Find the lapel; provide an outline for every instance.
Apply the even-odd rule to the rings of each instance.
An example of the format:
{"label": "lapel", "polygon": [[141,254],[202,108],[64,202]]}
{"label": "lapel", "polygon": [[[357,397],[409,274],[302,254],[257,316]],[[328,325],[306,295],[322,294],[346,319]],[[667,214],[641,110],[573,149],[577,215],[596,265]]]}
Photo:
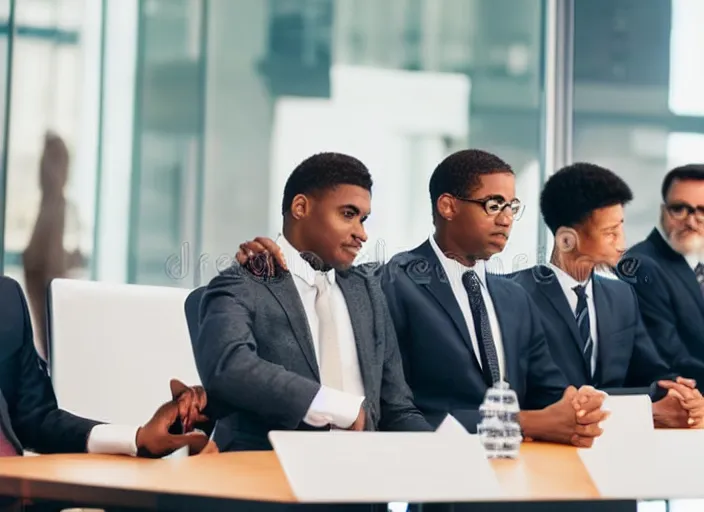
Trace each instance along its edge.
{"label": "lapel", "polygon": [[604,363],[609,360],[613,360],[613,352],[619,348],[609,341],[606,337],[609,333],[613,333],[618,329],[614,327],[618,321],[617,308],[611,302],[607,296],[607,288],[604,284],[601,277],[594,275],[593,280],[594,305],[597,318],[597,364],[594,379],[597,384],[606,381],[608,376],[604,373],[607,369]]}
{"label": "lapel", "polygon": [[373,346],[375,341],[374,330],[375,322],[374,311],[369,298],[369,294],[365,283],[353,281],[354,277],[348,277],[339,272],[336,276],[336,281],[345,299],[355,340],[361,375],[365,390],[366,396],[374,396],[367,388],[371,383],[369,372],[374,363],[374,355]]}
{"label": "lapel", "polygon": [[414,272],[407,271],[412,280],[421,286],[435,299],[448,315],[458,330],[463,341],[473,358],[476,367],[481,373],[481,368],[473,347],[465,318],[460,308],[451,286],[442,266],[429,241],[423,243],[412,253],[423,258],[427,263],[427,271],[417,277]]}
{"label": "lapel", "polygon": [[579,356],[579,359],[582,363],[582,367],[591,380],[591,370],[588,366],[582,354],[581,339],[574,313],[571,309],[566,297],[558,280],[553,271],[548,267],[544,265],[538,265],[532,269],[534,278],[538,288],[558,314],[559,319],[566,325],[572,337],[573,345]]}
{"label": "lapel", "polygon": [[649,236],[648,239],[660,255],[670,263],[664,268],[671,270],[681,282],[684,287],[692,296],[700,311],[704,314],[704,297],[702,293],[693,271],[683,256],[672,249],[655,228]]}
{"label": "lapel", "polygon": [[320,375],[311,332],[305,311],[291,274],[286,271],[281,279],[266,279],[259,281],[266,286],[280,304],[288,318],[293,333],[308,363],[316,378],[320,381]]}

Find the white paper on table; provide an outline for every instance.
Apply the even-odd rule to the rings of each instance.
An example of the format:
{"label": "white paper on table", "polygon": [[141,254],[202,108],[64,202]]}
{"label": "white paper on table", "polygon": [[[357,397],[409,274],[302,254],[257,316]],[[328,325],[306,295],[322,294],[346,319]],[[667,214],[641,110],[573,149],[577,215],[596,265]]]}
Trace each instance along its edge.
{"label": "white paper on table", "polygon": [[635,499],[640,500],[651,499],[704,498],[704,489],[701,476],[704,463],[704,430],[677,430],[659,429],[643,435],[637,433],[629,438],[623,438],[621,443],[609,443],[608,449],[583,449],[579,452],[584,464],[599,492],[603,498],[618,499]]}
{"label": "white paper on table", "polygon": [[301,502],[352,503],[482,501],[500,499],[502,494],[494,472],[477,437],[468,435],[459,440],[457,436],[436,435],[432,432],[353,432],[339,431],[325,432],[271,431],[269,437],[295,495]]}
{"label": "white paper on table", "polygon": [[631,438],[641,436],[647,436],[655,430],[652,417],[652,404],[649,395],[619,395],[617,396],[608,396],[605,400],[603,408],[610,411],[610,415],[602,424],[603,434],[595,440],[593,448],[601,448],[613,442],[620,442],[624,438]]}
{"label": "white paper on table", "polygon": [[467,436],[471,434],[467,431],[464,427],[455,417],[450,414],[448,414],[443,421],[437,428],[435,432],[440,434],[447,435],[462,435]]}

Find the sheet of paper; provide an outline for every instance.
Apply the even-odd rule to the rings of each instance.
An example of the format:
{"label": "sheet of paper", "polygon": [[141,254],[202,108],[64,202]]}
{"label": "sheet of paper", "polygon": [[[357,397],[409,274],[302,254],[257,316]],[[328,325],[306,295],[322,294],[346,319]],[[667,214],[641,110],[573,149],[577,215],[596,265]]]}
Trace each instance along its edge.
{"label": "sheet of paper", "polygon": [[436,432],[437,433],[445,435],[455,435],[466,436],[470,435],[460,422],[450,414],[448,414],[440,425],[437,427]]}
{"label": "sheet of paper", "polygon": [[617,396],[607,396],[603,408],[610,411],[610,416],[601,424],[604,432],[594,443],[594,448],[601,448],[613,442],[621,443],[624,438],[631,438],[635,436],[646,436],[655,431],[652,416],[652,404],[648,395],[621,395]]}
{"label": "sheet of paper", "polygon": [[326,432],[275,431],[269,433],[269,437],[296,497],[302,502],[349,503],[427,502],[486,501],[500,498],[501,491],[495,475],[476,436],[446,436],[433,433],[351,432],[340,431]]}
{"label": "sheet of paper", "polygon": [[704,489],[701,484],[701,472],[704,461],[704,430],[673,430],[659,429],[643,435],[635,434],[629,438],[623,438],[622,443],[610,443],[607,448],[580,449],[580,457],[602,497],[617,499],[673,499],[704,498]]}

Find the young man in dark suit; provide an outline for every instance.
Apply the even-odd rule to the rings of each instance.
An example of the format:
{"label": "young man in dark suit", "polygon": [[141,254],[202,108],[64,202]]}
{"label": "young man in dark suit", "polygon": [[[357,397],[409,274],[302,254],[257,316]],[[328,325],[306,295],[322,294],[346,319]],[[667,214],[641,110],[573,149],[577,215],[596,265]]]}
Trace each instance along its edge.
{"label": "young man in dark suit", "polygon": [[[62,453],[81,452],[106,453],[160,457],[188,445],[193,453],[202,450],[208,442],[208,437],[201,433],[171,435],[168,431],[180,421],[202,422],[207,419],[200,414],[208,401],[201,387],[187,388],[176,381],[172,381],[172,390],[175,400],[160,407],[151,420],[142,427],[99,424],[99,422],[81,418],[59,409],[44,360],[40,358],[35,348],[27,301],[18,283],[7,277],[0,276],[0,456],[21,455],[25,449],[41,453]],[[216,448],[211,443],[208,452]]]}
{"label": "young man in dark suit", "polygon": [[478,410],[488,388],[498,381],[506,380],[517,394],[521,409],[519,419],[524,435],[529,438],[587,446],[602,432],[598,424],[606,415],[600,408],[604,397],[590,388],[579,390],[570,386],[551,358],[534,304],[519,285],[486,271],[485,260],[502,251],[508,239],[515,217],[521,213],[522,206],[515,193],[515,176],[509,165],[493,154],[477,150],[465,150],[450,155],[435,168],[429,186],[435,233],[413,250],[394,256],[384,269],[383,285],[400,344],[406,377],[414,393],[416,403],[431,424],[437,425],[447,413],[453,414],[468,429],[474,431],[479,420]]}
{"label": "young man in dark suit", "polygon": [[591,385],[614,394],[647,393],[653,400],[653,418],[656,426],[684,428],[701,424],[704,401],[691,380],[678,378],[660,357],[642,322],[635,293],[628,285],[616,279],[600,276],[594,270],[614,268],[625,250],[624,223],[624,207],[634,197],[627,184],[610,170],[589,163],[576,163],[561,169],[548,179],[541,194],[540,207],[545,222],[555,237],[555,244],[549,265],[540,265],[518,272],[511,277],[525,289],[536,304],[553,358],[573,386]]}
{"label": "young man in dark suit", "polygon": [[199,334],[193,345],[196,363],[207,394],[224,406],[220,414],[227,416],[216,426],[215,440],[221,450],[247,450],[272,449],[266,434],[272,430],[312,429],[387,430],[431,430],[412,401],[411,393],[405,381],[395,334],[378,277],[351,266],[367,236],[363,224],[370,212],[372,180],[366,167],[354,157],[336,153],[320,153],[305,160],[290,174],[283,193],[283,233],[278,240],[287,269],[251,267],[252,273],[236,264],[212,280],[202,298]]}
{"label": "young man in dark suit", "polygon": [[673,169],[666,176],[662,184],[662,203],[659,224],[645,240],[632,247],[626,254],[618,266],[618,275],[624,281],[632,285],[636,293],[645,326],[662,358],[677,373],[689,375],[699,380],[704,378],[704,164],[694,164]]}

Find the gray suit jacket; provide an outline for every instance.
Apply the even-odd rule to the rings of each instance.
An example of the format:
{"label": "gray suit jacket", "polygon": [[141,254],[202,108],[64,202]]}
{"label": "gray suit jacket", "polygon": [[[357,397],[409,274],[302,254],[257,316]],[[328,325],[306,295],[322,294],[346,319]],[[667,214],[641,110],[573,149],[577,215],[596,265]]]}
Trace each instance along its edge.
{"label": "gray suit jacket", "polygon": [[[303,305],[290,273],[284,271],[277,277],[257,278],[237,264],[211,280],[201,302],[199,335],[194,342],[194,354],[201,380],[213,405],[207,412],[211,417],[220,418],[215,433],[215,441],[221,451],[272,449],[266,435],[272,430],[313,429],[302,421],[320,387],[320,377],[311,334]],[[336,280],[346,300],[354,332],[365,392],[366,430],[428,431],[430,427],[413,403],[411,392],[405,381],[395,332],[380,285],[380,277],[367,267],[356,267],[348,271],[337,273]]]}

